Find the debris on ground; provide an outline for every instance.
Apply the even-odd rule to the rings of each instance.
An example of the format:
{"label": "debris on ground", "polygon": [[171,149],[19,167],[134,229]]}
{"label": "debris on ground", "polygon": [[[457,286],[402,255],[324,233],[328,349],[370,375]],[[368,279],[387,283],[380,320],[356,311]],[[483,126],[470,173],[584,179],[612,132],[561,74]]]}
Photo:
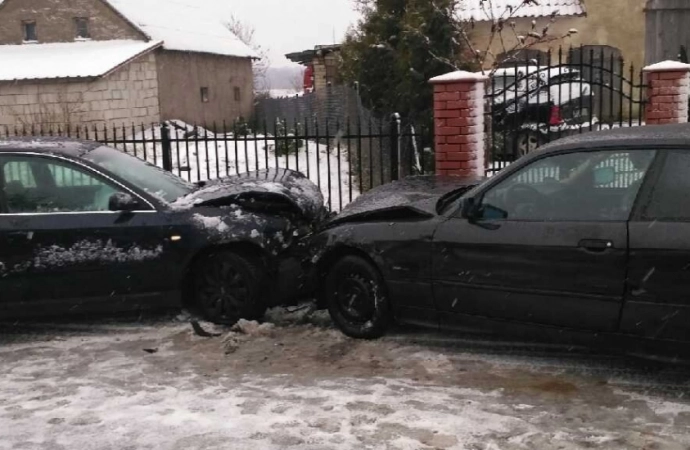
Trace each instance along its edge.
{"label": "debris on ground", "polygon": [[320,310],[315,302],[306,302],[294,307],[277,307],[268,310],[265,315],[265,320],[279,326],[313,325],[318,327],[325,328],[332,327],[331,319],[327,310]]}
{"label": "debris on ground", "polygon": [[260,324],[256,321],[248,321],[244,319],[240,319],[231,329],[231,332],[239,333],[250,336],[259,336],[270,337],[272,334],[275,327],[276,326],[272,323],[265,322],[267,323]]}
{"label": "debris on ground", "polygon": [[192,320],[190,322],[192,326],[194,332],[197,336],[202,337],[208,338],[215,337],[220,337],[223,333],[219,333],[209,332],[204,329],[198,321]]}

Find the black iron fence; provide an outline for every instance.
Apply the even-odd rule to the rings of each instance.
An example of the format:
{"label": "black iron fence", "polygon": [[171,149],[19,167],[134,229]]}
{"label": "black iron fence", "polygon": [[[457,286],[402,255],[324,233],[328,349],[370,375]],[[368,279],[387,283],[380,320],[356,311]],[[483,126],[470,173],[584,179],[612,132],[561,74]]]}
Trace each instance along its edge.
{"label": "black iron fence", "polygon": [[565,51],[561,49],[555,54],[547,53],[544,58],[515,60],[503,65],[491,74],[486,96],[486,118],[487,172],[492,173],[498,171],[520,157],[551,141],[574,134],[610,128],[639,126],[644,124],[645,87],[642,72],[631,65],[627,66],[616,50],[609,47],[582,47]]}
{"label": "black iron fence", "polygon": [[290,169],[301,172],[319,186],[330,209],[339,210],[365,191],[405,176],[433,171],[428,155],[431,150],[422,148],[424,142],[429,142],[429,130],[418,130],[411,126],[402,127],[399,115],[395,114],[388,120],[332,122],[276,120],[269,124],[265,121],[241,122],[200,126],[171,121],[160,124],[144,124],[108,127],[87,125],[50,127],[3,127],[0,132],[4,137],[19,136],[58,136],[97,141],[138,157],[173,173],[190,182],[210,180],[270,168]]}

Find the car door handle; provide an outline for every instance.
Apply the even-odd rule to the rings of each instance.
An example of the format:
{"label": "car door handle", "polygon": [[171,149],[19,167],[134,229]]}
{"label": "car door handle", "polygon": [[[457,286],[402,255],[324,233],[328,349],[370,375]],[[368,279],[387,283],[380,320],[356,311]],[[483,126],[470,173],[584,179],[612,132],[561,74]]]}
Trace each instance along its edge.
{"label": "car door handle", "polygon": [[591,239],[587,239],[579,241],[579,247],[589,252],[602,253],[614,248],[613,242],[609,240]]}

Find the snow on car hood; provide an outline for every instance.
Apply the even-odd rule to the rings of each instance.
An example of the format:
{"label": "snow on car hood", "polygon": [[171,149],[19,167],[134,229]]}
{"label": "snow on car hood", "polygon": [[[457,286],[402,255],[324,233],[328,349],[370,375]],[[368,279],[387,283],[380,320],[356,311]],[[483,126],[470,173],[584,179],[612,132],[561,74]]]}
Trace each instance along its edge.
{"label": "snow on car hood", "polygon": [[201,188],[174,202],[172,206],[176,208],[190,208],[196,206],[211,206],[243,196],[254,194],[265,196],[276,196],[295,205],[308,220],[318,220],[324,213],[324,200],[323,195],[318,187],[301,173],[285,169],[268,169],[225,178],[209,182]]}
{"label": "snow on car hood", "polygon": [[400,212],[409,212],[411,217],[431,217],[437,215],[436,206],[439,199],[444,195],[457,190],[474,186],[480,182],[481,178],[470,178],[434,176],[418,176],[408,178],[378,187],[362,195],[331,220],[328,224],[335,224],[345,222],[363,220],[374,217],[384,219],[388,213],[391,218],[400,218]]}

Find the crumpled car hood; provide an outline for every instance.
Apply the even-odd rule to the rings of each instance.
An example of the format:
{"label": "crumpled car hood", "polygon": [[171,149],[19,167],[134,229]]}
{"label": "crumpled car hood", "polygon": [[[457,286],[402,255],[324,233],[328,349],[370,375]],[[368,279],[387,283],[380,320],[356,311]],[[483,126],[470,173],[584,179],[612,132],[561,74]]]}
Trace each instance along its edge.
{"label": "crumpled car hood", "polygon": [[301,173],[285,169],[268,169],[220,179],[209,182],[201,188],[178,200],[171,206],[178,208],[219,205],[247,195],[255,194],[267,198],[274,196],[293,204],[308,220],[317,220],[323,217],[325,211],[323,195],[318,187]]}
{"label": "crumpled car hood", "polygon": [[449,177],[429,175],[412,177],[375,188],[360,196],[340,213],[329,221],[329,225],[345,222],[363,221],[368,219],[385,220],[388,214],[393,219],[398,219],[409,213],[409,218],[420,217],[420,218],[437,216],[436,205],[439,199],[444,195],[462,188],[470,188],[478,184],[483,179],[479,178]]}

